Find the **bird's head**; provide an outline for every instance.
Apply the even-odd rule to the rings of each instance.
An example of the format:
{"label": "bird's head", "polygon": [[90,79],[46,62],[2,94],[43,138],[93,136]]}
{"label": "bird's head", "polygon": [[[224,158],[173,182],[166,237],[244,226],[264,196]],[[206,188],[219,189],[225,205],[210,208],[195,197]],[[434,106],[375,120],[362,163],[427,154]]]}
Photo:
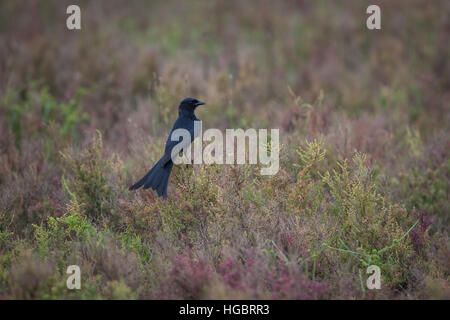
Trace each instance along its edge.
{"label": "bird's head", "polygon": [[194,111],[198,106],[202,105],[206,104],[205,103],[194,98],[186,98],[182,100],[179,106],[179,110]]}

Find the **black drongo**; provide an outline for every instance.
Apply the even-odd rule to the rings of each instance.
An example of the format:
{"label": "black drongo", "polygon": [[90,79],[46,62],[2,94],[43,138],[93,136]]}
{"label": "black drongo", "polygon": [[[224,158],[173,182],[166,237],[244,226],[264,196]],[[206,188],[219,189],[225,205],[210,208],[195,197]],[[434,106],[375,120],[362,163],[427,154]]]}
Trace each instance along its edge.
{"label": "black drongo", "polygon": [[195,139],[194,132],[194,121],[199,120],[194,113],[197,106],[206,104],[194,98],[186,98],[179,104],[179,117],[175,122],[173,127],[166,142],[164,155],[161,158],[148,172],[143,178],[129,188],[129,190],[134,190],[143,186],[144,189],[152,188],[153,190],[157,191],[158,195],[167,198],[167,190],[170,174],[173,167],[173,162],[171,157],[172,149],[180,142],[171,140],[172,132],[177,129],[185,129],[189,131],[191,139],[190,143]]}

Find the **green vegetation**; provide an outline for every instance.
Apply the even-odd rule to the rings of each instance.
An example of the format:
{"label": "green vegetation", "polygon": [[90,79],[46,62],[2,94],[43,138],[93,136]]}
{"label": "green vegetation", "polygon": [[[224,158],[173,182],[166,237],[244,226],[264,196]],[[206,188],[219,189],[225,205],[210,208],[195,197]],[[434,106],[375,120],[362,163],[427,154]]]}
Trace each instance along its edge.
{"label": "green vegetation", "polygon": [[[229,0],[185,2],[166,1],[106,1],[100,5],[82,1],[82,31],[67,31],[61,21],[65,9],[59,1],[46,1],[44,8],[37,3],[0,2],[0,299],[235,299],[449,299],[449,195],[450,191],[449,62],[448,32],[450,5],[448,1],[405,0],[382,3],[382,32],[365,30],[365,10],[371,1],[241,1]],[[180,100],[192,95],[208,103],[196,113],[205,128],[280,128],[280,171],[274,176],[261,176],[259,165],[175,165],[169,185],[169,198],[164,201],[150,191],[128,192],[128,186],[142,176],[160,157]],[[364,286],[369,264],[381,267],[381,290],[369,290]],[[81,290],[66,289],[67,266],[81,266]]]}

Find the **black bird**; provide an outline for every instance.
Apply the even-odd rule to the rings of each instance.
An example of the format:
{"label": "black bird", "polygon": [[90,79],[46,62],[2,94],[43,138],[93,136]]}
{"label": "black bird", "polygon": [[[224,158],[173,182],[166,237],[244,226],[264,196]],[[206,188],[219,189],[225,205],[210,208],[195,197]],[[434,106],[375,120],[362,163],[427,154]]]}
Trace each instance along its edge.
{"label": "black bird", "polygon": [[152,188],[153,190],[157,191],[158,195],[167,198],[167,191],[168,183],[173,164],[171,157],[172,150],[180,141],[171,141],[171,136],[173,131],[180,128],[186,129],[190,132],[191,142],[195,139],[194,132],[194,121],[199,120],[195,115],[194,112],[197,107],[205,104],[205,103],[194,98],[186,98],[179,104],[179,117],[175,122],[166,142],[164,155],[161,158],[148,172],[143,178],[129,188],[129,190],[134,190],[143,186],[144,189]]}

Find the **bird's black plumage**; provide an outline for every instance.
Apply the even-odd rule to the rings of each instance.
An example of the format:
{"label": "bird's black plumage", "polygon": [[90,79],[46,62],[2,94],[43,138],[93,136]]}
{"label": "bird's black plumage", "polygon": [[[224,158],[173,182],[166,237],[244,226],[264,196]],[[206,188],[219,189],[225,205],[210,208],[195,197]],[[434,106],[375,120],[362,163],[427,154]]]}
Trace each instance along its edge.
{"label": "bird's black plumage", "polygon": [[168,183],[173,164],[171,157],[172,149],[180,142],[171,140],[171,136],[174,130],[182,128],[189,131],[191,138],[191,143],[194,139],[194,121],[199,120],[195,115],[194,112],[197,107],[206,103],[204,103],[194,98],[186,98],[179,104],[179,117],[175,122],[166,142],[164,155],[161,158],[145,176],[129,188],[129,190],[134,190],[143,186],[144,189],[151,188],[157,192],[159,196],[167,198],[167,191]]}

